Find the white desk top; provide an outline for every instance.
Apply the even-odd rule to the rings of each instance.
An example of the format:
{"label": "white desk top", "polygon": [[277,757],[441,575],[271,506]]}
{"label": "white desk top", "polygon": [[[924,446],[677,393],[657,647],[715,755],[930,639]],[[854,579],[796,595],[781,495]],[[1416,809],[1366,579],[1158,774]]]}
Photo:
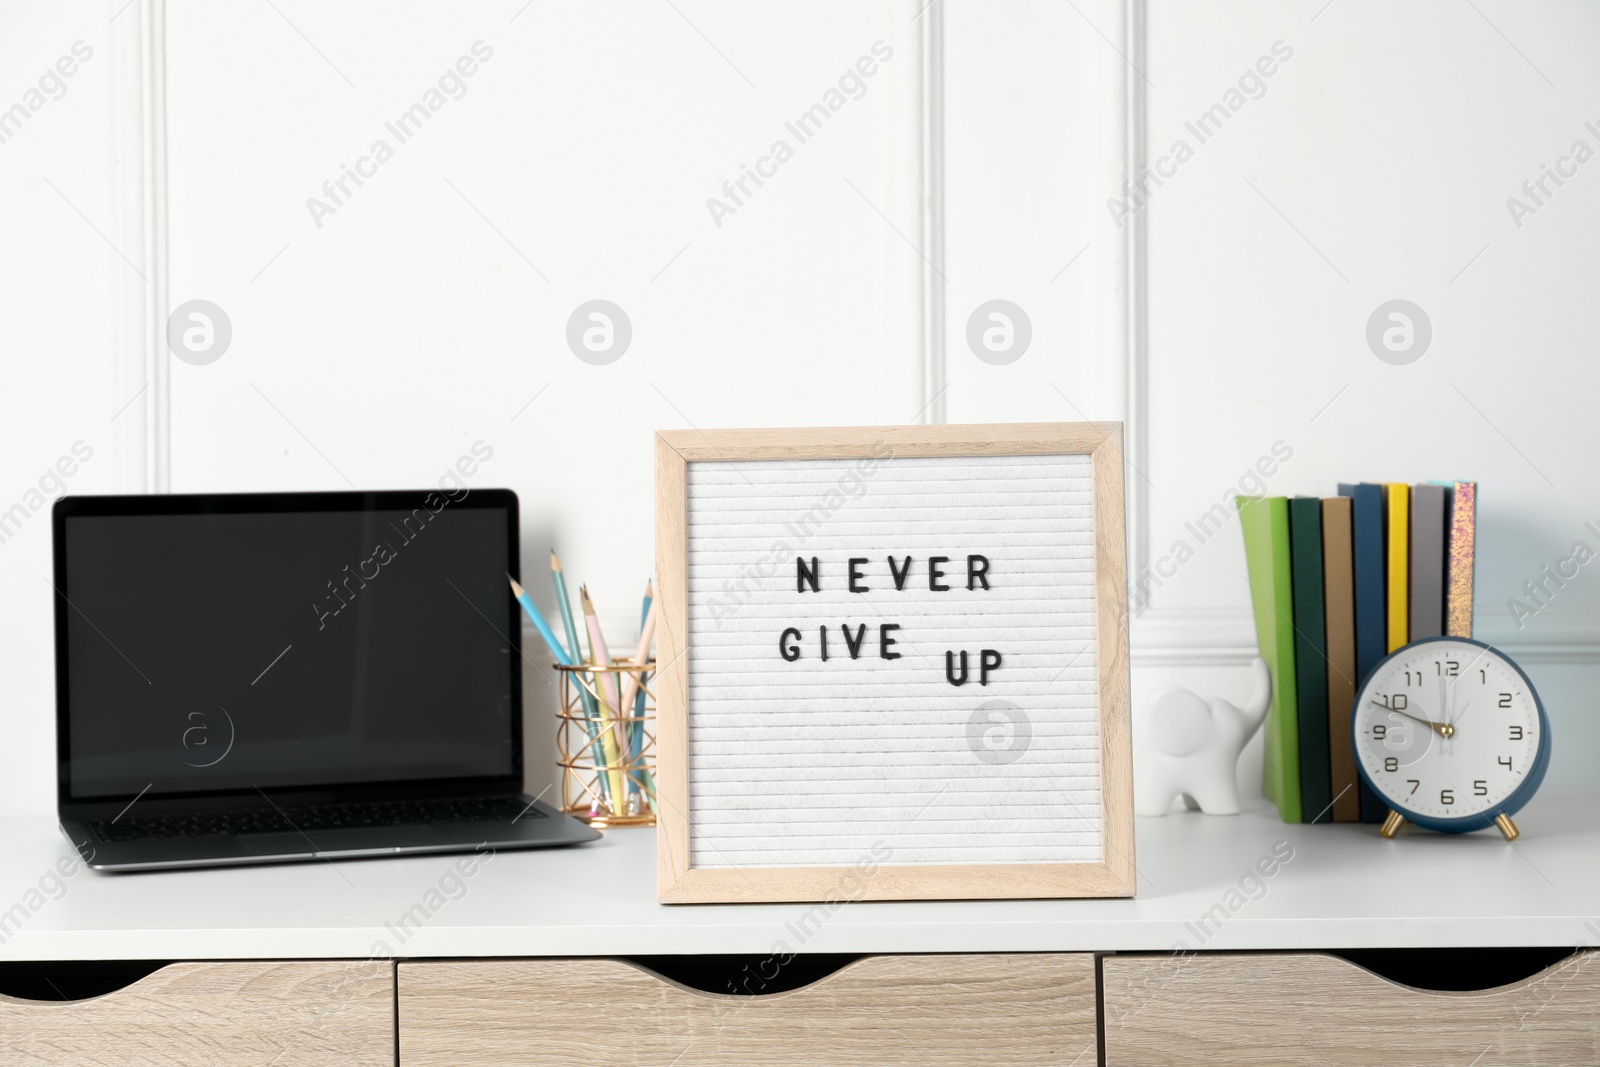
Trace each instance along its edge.
{"label": "white desk top", "polygon": [[[851,904],[834,910],[809,905],[663,906],[654,901],[654,830],[616,830],[592,845],[554,851],[500,852],[457,886],[448,876],[457,857],[440,856],[122,875],[79,870],[60,887],[43,876],[71,850],[50,820],[0,819],[0,960],[282,958],[397,956],[619,955],[801,952],[1166,951],[1182,940],[1191,949],[1561,946],[1600,944],[1600,793],[1542,795],[1518,819],[1524,836],[1511,847],[1494,831],[1455,838],[1408,829],[1396,841],[1382,841],[1373,826],[1285,826],[1261,810],[1232,818],[1185,814],[1137,821],[1138,897],[1130,900]],[[1282,841],[1294,854],[1259,890],[1247,876]],[[402,942],[391,927],[417,904],[433,912]],[[1206,929],[1193,924],[1211,910]]]}

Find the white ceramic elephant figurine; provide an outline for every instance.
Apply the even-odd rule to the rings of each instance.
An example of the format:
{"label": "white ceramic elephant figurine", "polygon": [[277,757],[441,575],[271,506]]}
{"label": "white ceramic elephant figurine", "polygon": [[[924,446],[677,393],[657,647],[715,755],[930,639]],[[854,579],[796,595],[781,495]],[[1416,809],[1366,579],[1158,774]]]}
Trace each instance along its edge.
{"label": "white ceramic elephant figurine", "polygon": [[1265,662],[1257,657],[1252,664],[1255,684],[1248,705],[1242,709],[1222,698],[1203,699],[1187,689],[1171,689],[1158,696],[1149,713],[1149,740],[1135,773],[1135,812],[1140,815],[1161,816],[1169,811],[1175,799],[1182,796],[1187,806],[1214,815],[1233,815],[1242,811],[1236,766],[1242,749],[1265,719],[1271,702],[1271,677]]}

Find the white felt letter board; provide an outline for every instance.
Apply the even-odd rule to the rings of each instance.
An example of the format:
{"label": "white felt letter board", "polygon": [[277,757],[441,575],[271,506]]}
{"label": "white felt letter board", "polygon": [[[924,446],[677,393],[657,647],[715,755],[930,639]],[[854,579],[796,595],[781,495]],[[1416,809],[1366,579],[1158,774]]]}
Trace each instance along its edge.
{"label": "white felt letter board", "polygon": [[658,644],[660,896],[673,902],[1131,895],[1133,888],[1120,426],[1116,423],[662,432],[657,438]]}

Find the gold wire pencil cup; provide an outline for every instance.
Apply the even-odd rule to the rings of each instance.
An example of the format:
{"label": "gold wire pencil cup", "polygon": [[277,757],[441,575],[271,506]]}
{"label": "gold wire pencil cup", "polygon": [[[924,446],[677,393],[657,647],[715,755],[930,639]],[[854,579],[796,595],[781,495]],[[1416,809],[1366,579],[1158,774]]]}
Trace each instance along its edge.
{"label": "gold wire pencil cup", "polygon": [[[656,758],[654,676],[655,660],[636,666],[630,658],[619,658],[605,668],[587,662],[572,666],[555,665],[561,679],[557,737],[558,764],[561,768],[562,811],[599,828],[656,825],[656,798],[654,773]],[[637,695],[620,714],[615,706],[635,684]]]}

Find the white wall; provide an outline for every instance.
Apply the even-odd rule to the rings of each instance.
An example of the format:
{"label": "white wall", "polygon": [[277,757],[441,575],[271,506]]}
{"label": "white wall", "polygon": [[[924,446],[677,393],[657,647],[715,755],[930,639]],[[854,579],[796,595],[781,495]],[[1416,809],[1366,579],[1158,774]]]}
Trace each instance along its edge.
{"label": "white wall", "polygon": [[[1331,495],[1339,480],[1477,479],[1480,485],[1476,627],[1480,637],[1503,644],[1527,666],[1554,720],[1550,786],[1593,784],[1599,736],[1590,705],[1600,647],[1600,572],[1591,565],[1519,629],[1506,602],[1580,540],[1600,551],[1600,539],[1583,525],[1600,516],[1600,477],[1585,446],[1600,369],[1592,357],[1596,226],[1600,221],[1600,163],[1586,164],[1533,215],[1514,221],[1506,201],[1581,140],[1600,153],[1600,109],[1593,108],[1600,12],[1588,5],[1333,2],[1197,4],[1149,0],[1147,149],[1153,162],[1183,139],[1195,151],[1148,200],[1147,446],[1143,464],[1149,476],[1148,565],[1186,539],[1197,551],[1156,593],[1134,633],[1148,670],[1136,673],[1136,697],[1146,701],[1169,679],[1194,676],[1243,698],[1248,682],[1239,663],[1253,642],[1240,539],[1233,527],[1202,546],[1184,530],[1279,440],[1294,452],[1269,483],[1273,493]],[[1369,315],[1396,297],[1419,304],[1432,322],[1433,339],[1422,359],[1402,367],[1380,362],[1364,339]],[[1204,144],[1186,129],[1278,42],[1293,53]]]}
{"label": "white wall", "polygon": [[[5,608],[0,628],[0,672],[5,682],[0,710],[0,811],[52,811],[54,802],[54,697],[50,515],[48,501],[67,489],[76,493],[113,492],[121,483],[121,435],[131,415],[122,407],[139,389],[119,378],[121,292],[144,269],[135,248],[130,265],[119,251],[118,117],[114,94],[119,58],[110,9],[98,5],[10,4],[0,11],[0,205],[0,366],[4,372],[0,451],[0,592]],[[77,442],[92,454],[59,484],[51,475]],[[74,73],[62,79],[57,64],[77,46],[89,58],[63,64]],[[19,103],[27,115],[6,121],[6,112]]]}
{"label": "white wall", "polygon": [[[659,427],[1127,417],[1134,567],[1151,565],[1279,439],[1295,454],[1269,482],[1273,492],[1327,493],[1338,479],[1473,477],[1482,483],[1479,629],[1527,662],[1556,721],[1551,785],[1586,783],[1600,740],[1584,702],[1600,654],[1600,582],[1586,569],[1519,630],[1505,602],[1600,520],[1583,434],[1594,377],[1587,316],[1600,169],[1586,165],[1518,227],[1505,201],[1589,132],[1599,16],[1583,5],[1307,3],[1147,4],[1148,41],[1128,43],[1121,3],[830,2],[793,9],[697,0],[663,4],[346,4],[80,0],[57,4],[0,3],[0,105],[9,106],[80,39],[95,53],[0,149],[0,322],[6,389],[0,431],[0,509],[17,502],[78,439],[96,451],[69,480],[72,492],[321,489],[430,483],[480,438],[495,449],[477,484],[511,485],[525,503],[524,567],[535,571],[552,543],[595,593],[615,642],[626,644],[652,556],[649,437]],[[1174,681],[1243,697],[1251,634],[1238,535],[1229,527],[1168,578],[1134,622],[1135,711]],[[6,673],[0,810],[46,812],[53,806],[49,537],[42,509],[0,545],[0,665]],[[705,205],[880,39],[895,52],[826,126],[719,227]],[[480,40],[494,54],[319,227],[306,206]],[[206,367],[173,360],[159,343],[168,311],[193,298],[221,305],[234,328],[230,350]],[[1372,309],[1395,297],[1419,303],[1435,328],[1431,350],[1409,367],[1381,364],[1363,338]],[[566,347],[567,316],[595,297],[625,308],[635,337],[616,363],[589,366]],[[1153,162],[1186,137],[1195,153],[1119,226],[1128,84],[1135,90],[1134,138]],[[1034,336],[1023,357],[1001,366],[974,355],[965,336],[973,310],[996,298],[1023,308]],[[1205,145],[1184,130],[1280,40],[1294,52]],[[548,767],[548,693],[530,693],[530,779]],[[1130,361],[1126,244],[1140,226],[1142,238]],[[930,21],[943,35],[942,66],[923,67]]]}
{"label": "white wall", "polygon": [[[0,48],[20,71],[42,66],[77,38],[119,40],[128,57],[119,82],[105,68],[33,121],[56,139],[28,158],[0,145],[0,180],[36,213],[2,254],[10,280],[1,327],[16,350],[61,350],[10,373],[40,377],[39,396],[12,391],[0,471],[15,497],[54,457],[150,380],[130,412],[124,466],[87,467],[74,491],[236,491],[408,486],[433,482],[479,439],[494,450],[473,483],[514,487],[522,498],[524,571],[536,574],[555,545],[571,578],[589,583],[614,644],[630,646],[653,553],[651,433],[660,428],[1080,417],[1043,383],[1052,381],[1094,418],[1120,416],[1121,242],[1112,228],[1065,273],[1098,215],[1084,198],[1094,176],[1114,175],[1122,160],[1120,62],[1087,19],[1120,38],[1122,7],[1102,0],[1072,9],[1034,1],[993,12],[973,0],[758,7],[713,0],[619,4],[222,2],[62,4],[49,19],[19,4],[0,8]],[[1,661],[17,680],[4,715],[16,741],[0,757],[0,808],[43,812],[53,807],[47,529],[42,518],[0,551],[5,588],[18,592]],[[146,342],[173,309],[198,298],[220,306],[232,328],[230,346],[214,363],[191,365]],[[1036,328],[1030,352],[1007,368],[980,363],[963,340],[973,306],[997,296],[1025,306]],[[584,363],[566,345],[568,316],[597,297],[621,306],[633,325],[631,347],[610,365]],[[91,216],[122,219],[121,250],[152,275],[123,292],[127,266],[39,180],[47,172]],[[533,677],[529,694],[530,786],[550,776],[550,695]],[[722,189],[782,138],[794,154],[736,205]],[[388,128],[465,57],[472,75],[446,79],[437,109],[405,143]],[[804,144],[786,127],[854,71],[843,106]],[[949,191],[942,217],[924,211],[939,174],[924,162],[929,126],[946,131]],[[923,53],[942,19],[948,77],[927,93]],[[166,104],[145,116],[139,94],[163,87]],[[345,166],[369,172],[332,198]],[[36,277],[38,258],[55,274],[54,289]],[[546,582],[531,582],[536,598],[553,608]],[[737,208],[714,218],[710,196]],[[143,41],[140,19],[166,30]],[[368,162],[379,139],[393,155]]]}

